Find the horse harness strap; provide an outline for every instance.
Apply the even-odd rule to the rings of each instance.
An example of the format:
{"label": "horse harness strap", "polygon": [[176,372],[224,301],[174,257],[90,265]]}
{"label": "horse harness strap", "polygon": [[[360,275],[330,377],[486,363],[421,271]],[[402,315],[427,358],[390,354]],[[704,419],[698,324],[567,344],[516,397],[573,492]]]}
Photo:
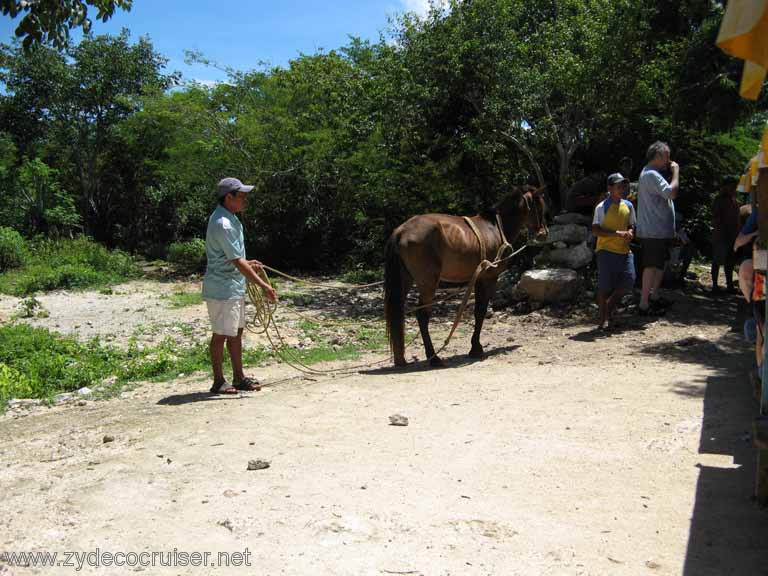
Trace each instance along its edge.
{"label": "horse harness strap", "polygon": [[464,216],[464,219],[472,230],[477,238],[480,246],[480,261],[481,263],[487,259],[486,248],[485,244],[479,231],[475,223],[470,217]]}
{"label": "horse harness strap", "polygon": [[508,248],[512,250],[513,248],[506,238],[503,228],[503,226],[500,214],[496,213],[496,221],[501,237],[502,243],[497,254],[496,260],[499,260],[504,251]]}

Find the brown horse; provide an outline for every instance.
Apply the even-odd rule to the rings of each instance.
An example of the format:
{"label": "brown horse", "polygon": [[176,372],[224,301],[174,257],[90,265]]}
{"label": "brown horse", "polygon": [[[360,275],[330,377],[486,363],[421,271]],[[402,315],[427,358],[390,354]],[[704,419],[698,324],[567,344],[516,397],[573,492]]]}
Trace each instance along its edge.
{"label": "brown horse", "polygon": [[[479,233],[485,248],[486,259],[493,261],[505,241],[514,242],[524,225],[535,235],[546,234],[546,203],[543,189],[524,188],[515,189],[491,209],[470,218],[474,224],[477,234],[464,217],[441,214],[426,214],[413,217],[393,231],[386,245],[385,258],[385,313],[389,343],[397,366],[405,365],[404,319],[407,294],[414,281],[419,292],[419,309],[416,313],[427,358],[433,366],[441,366],[442,362],[435,352],[428,329],[432,301],[439,282],[461,283],[470,281],[481,259],[482,247],[478,239]],[[479,338],[489,301],[494,292],[499,274],[506,268],[507,263],[489,268],[479,274],[475,286],[475,324],[469,356],[479,358],[484,354]]]}

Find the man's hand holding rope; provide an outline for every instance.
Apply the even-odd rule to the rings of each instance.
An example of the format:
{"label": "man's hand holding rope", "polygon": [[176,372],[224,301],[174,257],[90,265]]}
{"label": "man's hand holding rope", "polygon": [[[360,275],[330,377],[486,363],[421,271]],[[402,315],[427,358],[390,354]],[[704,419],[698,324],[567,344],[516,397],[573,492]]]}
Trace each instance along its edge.
{"label": "man's hand holding rope", "polygon": [[277,302],[278,299],[277,294],[273,287],[266,282],[259,273],[263,271],[263,264],[257,260],[251,260],[249,261],[244,258],[239,258],[232,261],[248,282],[255,284],[263,290],[267,299],[272,302]]}

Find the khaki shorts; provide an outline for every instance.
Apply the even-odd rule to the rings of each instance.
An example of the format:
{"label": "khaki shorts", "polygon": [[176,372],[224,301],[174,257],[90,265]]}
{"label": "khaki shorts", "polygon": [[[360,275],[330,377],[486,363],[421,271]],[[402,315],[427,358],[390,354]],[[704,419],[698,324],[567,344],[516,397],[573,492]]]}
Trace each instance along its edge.
{"label": "khaki shorts", "polygon": [[226,336],[237,336],[239,330],[244,328],[246,323],[245,314],[245,306],[244,299],[230,300],[221,300],[207,299],[206,302],[213,333]]}

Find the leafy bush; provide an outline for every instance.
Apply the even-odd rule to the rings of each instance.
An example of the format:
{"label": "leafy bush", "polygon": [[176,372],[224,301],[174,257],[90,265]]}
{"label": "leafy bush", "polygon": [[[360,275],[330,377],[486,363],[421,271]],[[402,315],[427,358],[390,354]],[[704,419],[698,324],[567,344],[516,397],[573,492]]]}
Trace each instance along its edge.
{"label": "leafy bush", "polygon": [[9,399],[15,397],[27,398],[34,395],[34,391],[32,387],[31,382],[26,376],[19,371],[4,363],[0,363],[0,408]]}
{"label": "leafy bush", "polygon": [[56,240],[39,240],[33,243],[26,258],[26,266],[22,268],[0,276],[0,292],[23,296],[39,291],[48,291],[61,288],[68,289],[79,289],[107,284],[124,280],[137,275],[139,269],[129,255],[120,251],[111,252],[101,245],[86,237],[79,237],[74,239]]}
{"label": "leafy bush", "polygon": [[74,390],[90,385],[108,375],[110,371],[110,358],[99,350],[99,346],[87,347],[73,339],[54,335],[43,329],[21,324],[0,326],[0,365],[4,366],[0,386],[0,404],[13,397],[23,397],[46,398],[57,392]]}
{"label": "leafy bush", "polygon": [[0,411],[10,398],[49,398],[58,393],[73,391],[85,386],[94,387],[106,378],[114,376],[118,383],[140,380],[171,378],[182,372],[190,373],[208,367],[209,363],[207,347],[203,345],[190,348],[180,348],[170,339],[156,347],[143,349],[133,346],[126,351],[102,345],[96,339],[84,345],[71,337],[66,337],[24,324],[0,326]]}
{"label": "leafy bush", "polygon": [[377,282],[383,279],[383,270],[369,268],[362,264],[357,264],[351,269],[342,274],[341,279],[344,282],[355,284],[365,284]]}
{"label": "leafy bush", "polygon": [[198,238],[194,238],[190,240],[171,244],[168,251],[168,260],[187,271],[201,271],[205,268],[206,262],[205,244],[204,240]]}
{"label": "leafy bush", "polygon": [[23,264],[25,255],[25,243],[24,239],[18,232],[11,228],[5,227],[0,227],[0,273],[9,269],[18,267]]}

